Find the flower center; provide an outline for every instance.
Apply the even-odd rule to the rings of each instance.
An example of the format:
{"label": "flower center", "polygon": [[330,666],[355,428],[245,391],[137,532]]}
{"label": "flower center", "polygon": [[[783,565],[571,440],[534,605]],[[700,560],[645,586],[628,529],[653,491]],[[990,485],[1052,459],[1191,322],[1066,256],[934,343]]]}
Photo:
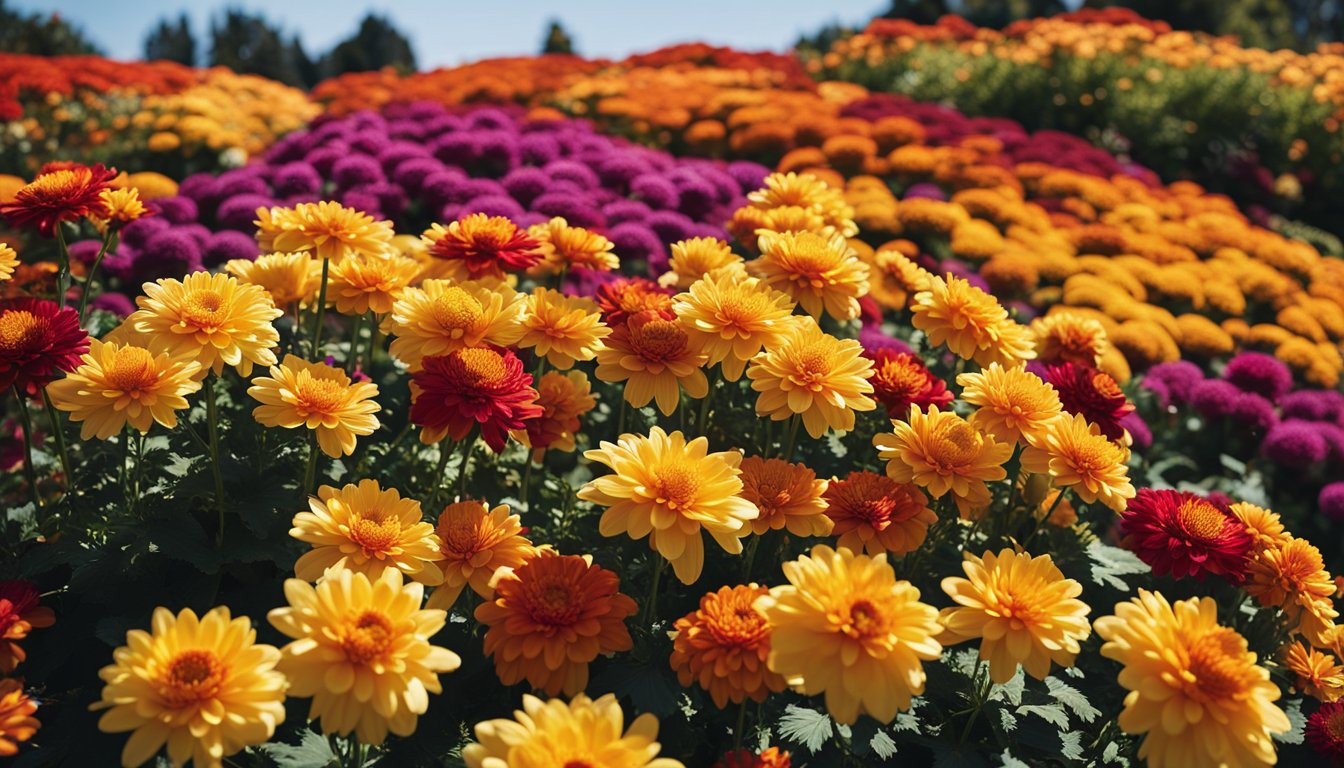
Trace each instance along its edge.
{"label": "flower center", "polygon": [[927,381],[927,375],[922,369],[903,360],[892,360],[880,366],[874,378],[874,385],[880,384],[884,390],[892,395],[911,396],[921,391]]}
{"label": "flower center", "polygon": [[394,629],[390,620],[382,612],[367,610],[350,619],[341,641],[342,648],[349,662],[356,664],[366,664],[383,655],[392,644],[394,637]]}
{"label": "flower center", "polygon": [[48,321],[23,309],[0,313],[0,350],[23,350],[35,347],[46,334]]}
{"label": "flower center", "polygon": [[860,599],[850,605],[848,621],[841,629],[847,635],[856,639],[865,639],[877,635],[883,628],[884,623],[882,614],[879,608],[870,601],[865,599]]}
{"label": "flower center", "polygon": [[830,245],[828,241],[811,232],[802,232],[796,236],[788,260],[791,270],[813,279],[813,281],[823,273],[835,267],[839,255]]}
{"label": "flower center", "polygon": [[430,310],[432,317],[442,328],[453,332],[454,337],[458,337],[477,323],[483,314],[483,306],[476,298],[462,288],[454,286],[449,288],[440,295],[434,298]]}
{"label": "flower center", "polygon": [[789,205],[776,208],[770,211],[769,218],[770,228],[777,232],[786,233],[800,233],[809,231],[824,223],[821,217],[806,208],[796,205]]}
{"label": "flower center", "polygon": [[1327,718],[1326,723],[1326,730],[1336,742],[1344,741],[1344,708],[1334,710]]}
{"label": "flower center", "polygon": [[183,708],[209,699],[217,695],[225,670],[223,663],[215,654],[207,650],[191,650],[178,653],[169,663],[166,673],[161,681],[160,694],[172,708]]}
{"label": "flower center", "polygon": [[157,377],[153,357],[149,351],[140,347],[128,346],[117,350],[105,372],[106,379],[113,389],[136,396],[143,390],[149,389],[156,383]]}
{"label": "flower center", "polygon": [[76,187],[83,183],[84,179],[74,171],[69,169],[48,172],[37,177],[23,190],[48,199],[56,199],[72,193]]}
{"label": "flower center", "polygon": [[352,540],[363,548],[366,555],[389,552],[399,540],[401,532],[401,522],[397,516],[375,509],[354,521],[350,534]]}
{"label": "flower center", "polygon": [[716,609],[707,616],[706,626],[718,645],[733,646],[746,646],[753,645],[764,637],[768,630],[764,617],[751,607],[751,603],[761,592],[748,588],[739,588],[731,593],[728,599],[717,604]]}
{"label": "flower center", "polygon": [[1224,627],[1219,627],[1195,640],[1190,647],[1186,692],[1195,698],[1209,702],[1222,702],[1238,694],[1254,682],[1254,670],[1244,662],[1245,647],[1244,642],[1234,630]]}
{"label": "flower center", "polygon": [[223,319],[222,314],[225,303],[224,297],[218,292],[210,289],[189,292],[183,300],[180,312],[181,318],[189,324],[203,328],[211,328],[218,327]]}
{"label": "flower center", "polygon": [[338,410],[346,401],[348,394],[346,385],[339,380],[313,377],[305,371],[299,376],[296,394],[299,408],[309,413],[330,414]]}
{"label": "flower center", "polygon": [[733,293],[722,296],[718,314],[718,318],[722,324],[729,326],[746,327],[757,323],[769,308],[767,295],[761,293]]}
{"label": "flower center", "polygon": [[461,374],[468,384],[475,386],[494,384],[500,382],[506,377],[507,373],[503,357],[493,350],[484,347],[463,349],[456,353],[456,358],[459,364]]}
{"label": "flower center", "polygon": [[935,443],[938,455],[946,466],[963,466],[969,463],[977,456],[979,448],[979,436],[975,429],[963,421],[956,421],[945,426],[937,433]]}
{"label": "flower center", "polygon": [[675,511],[688,509],[695,503],[700,485],[700,477],[688,467],[678,465],[664,468],[658,472],[654,490],[656,503],[664,505],[669,509]]}
{"label": "flower center", "polygon": [[820,380],[830,373],[831,367],[830,358],[826,350],[818,346],[811,346],[800,351],[795,360],[796,373],[795,378],[799,383],[814,390],[820,389]]}
{"label": "flower center", "polygon": [[1221,510],[1203,499],[1192,498],[1184,501],[1179,508],[1177,516],[1182,529],[1192,537],[1205,542],[1216,541],[1223,532],[1227,520]]}
{"label": "flower center", "polygon": [[1123,393],[1113,378],[1106,373],[1098,372],[1092,378],[1092,384],[1095,392],[1105,399],[1109,400],[1124,399]]}
{"label": "flower center", "polygon": [[630,340],[636,353],[648,360],[660,362],[675,358],[686,350],[689,336],[679,323],[659,318],[639,324],[630,324]]}
{"label": "flower center", "polygon": [[529,586],[527,600],[531,618],[538,623],[552,627],[573,625],[578,619],[582,601],[575,592],[575,585],[565,581],[553,580],[546,580]]}

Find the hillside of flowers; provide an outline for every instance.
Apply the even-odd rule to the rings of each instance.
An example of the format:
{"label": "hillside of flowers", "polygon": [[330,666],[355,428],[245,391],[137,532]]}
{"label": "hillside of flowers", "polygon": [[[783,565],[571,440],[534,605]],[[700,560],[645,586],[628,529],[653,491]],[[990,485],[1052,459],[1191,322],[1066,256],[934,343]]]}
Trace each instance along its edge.
{"label": "hillside of flowers", "polygon": [[[490,60],[426,72],[345,74],[306,93],[262,78],[161,63],[0,55],[0,498],[0,756],[13,766],[748,768],[823,766],[1240,766],[1344,763],[1344,636],[1338,623],[1344,537],[1344,266],[1326,233],[1267,216],[1265,198],[1222,184],[1195,158],[1222,138],[1195,130],[1121,148],[1060,109],[1030,102],[1031,66],[1086,92],[1115,81],[1132,45],[1154,71],[1255,72],[1272,94],[1333,83],[1326,61],[1275,54],[1273,71],[1245,50],[1109,12],[1021,23],[1002,32],[878,22],[816,61],[688,44],[611,61],[552,55]],[[1258,161],[1332,200],[1320,145],[1279,168],[1272,149],[1317,139],[1280,121],[1288,102],[1250,116],[1229,100],[1207,129],[1270,132]],[[1174,75],[1142,86],[1177,102],[1189,84]],[[1101,71],[1067,64],[1046,44],[1113,65]]]}

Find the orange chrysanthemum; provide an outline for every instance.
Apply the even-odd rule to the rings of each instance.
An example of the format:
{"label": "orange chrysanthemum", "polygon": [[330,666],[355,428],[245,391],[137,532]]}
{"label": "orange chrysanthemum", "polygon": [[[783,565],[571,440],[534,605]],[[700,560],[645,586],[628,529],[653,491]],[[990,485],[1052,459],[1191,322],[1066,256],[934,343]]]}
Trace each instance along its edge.
{"label": "orange chrysanthemum", "polygon": [[566,272],[571,269],[578,268],[600,271],[614,271],[619,265],[619,260],[613,250],[614,244],[604,236],[580,227],[571,226],[562,217],[554,217],[547,222],[529,227],[528,234],[539,242],[543,256],[541,262],[531,269],[529,273],[549,274]]}
{"label": "orange chrysanthemum", "polygon": [[813,471],[804,465],[790,463],[780,459],[751,456],[743,459],[740,466],[743,487],[740,496],[757,507],[760,516],[750,521],[753,534],[761,535],[770,530],[787,529],[791,535],[802,537],[829,535],[834,525],[825,514],[826,502],[821,498],[827,487],[827,481],[818,479]]}
{"label": "orange chrysanthemum", "polygon": [[1229,508],[1232,514],[1244,525],[1254,541],[1251,550],[1252,557],[1263,551],[1280,547],[1287,543],[1291,536],[1287,534],[1278,514],[1271,511],[1246,502],[1235,502]]}
{"label": "orange chrysanthemum", "polygon": [[539,287],[526,297],[519,320],[524,335],[517,341],[517,346],[524,349],[531,348],[555,367],[565,371],[572,368],[575,362],[592,360],[603,347],[603,340],[613,332],[603,323],[597,305],[587,298],[567,296],[561,292]]}
{"label": "orange chrysanthemum", "polygon": [[1036,358],[1046,364],[1065,362],[1096,368],[1101,364],[1102,358],[1110,346],[1105,329],[1097,319],[1075,312],[1061,311],[1033,319],[1030,328],[1035,337]]}
{"label": "orange chrysanthemum", "polygon": [[90,219],[100,232],[105,232],[109,227],[114,230],[118,230],[131,222],[153,213],[141,203],[139,190],[133,187],[103,190],[100,195],[100,208],[90,215]]}
{"label": "orange chrysanthemum", "polygon": [[932,405],[926,412],[912,406],[908,421],[892,421],[894,432],[876,435],[873,440],[881,459],[887,461],[886,474],[899,483],[913,483],[925,489],[936,499],[951,493],[963,516],[985,508],[992,498],[986,482],[1002,480],[1007,476],[1003,466],[1013,452],[1012,444],[997,441],[992,435],[985,434],[954,413],[941,411]]}
{"label": "orange chrysanthemum", "polygon": [[382,255],[391,251],[394,233],[390,222],[377,220],[367,214],[331,201],[314,203],[301,203],[291,208],[259,208],[257,212],[258,242],[263,252],[311,252],[319,262],[326,260],[336,262],[351,254]]}
{"label": "orange chrysanthemum", "polygon": [[441,583],[441,572],[438,566],[440,545],[432,525],[423,521],[420,502],[404,497],[394,488],[382,488],[376,480],[366,478],[339,488],[322,484],[316,497],[309,497],[309,510],[295,514],[289,536],[311,545],[312,549],[297,560],[294,567],[296,577],[308,581],[318,581],[328,568],[341,568],[363,573],[374,580],[389,566],[400,570],[408,579],[432,586]]}
{"label": "orange chrysanthemum", "polygon": [[860,310],[858,298],[867,294],[869,274],[867,266],[839,233],[820,234],[812,232],[786,233],[763,232],[760,236],[758,245],[762,256],[748,264],[748,269],[761,278],[765,284],[790,296],[806,311],[819,321],[824,313],[841,322],[858,318]]}
{"label": "orange chrysanthemum", "polygon": [[354,382],[340,369],[321,363],[312,363],[293,355],[288,355],[281,364],[270,369],[269,376],[253,378],[247,394],[260,403],[253,411],[254,418],[264,426],[291,429],[303,426],[314,431],[321,450],[333,458],[354,453],[357,437],[371,435],[378,429],[379,423],[375,414],[382,408],[374,399],[379,391],[376,385],[368,381]]}
{"label": "orange chrysanthemum", "polygon": [[664,415],[671,415],[679,405],[681,389],[693,398],[704,398],[708,392],[708,381],[702,368],[707,358],[705,353],[692,349],[687,329],[676,319],[669,319],[652,310],[646,310],[629,318],[623,326],[616,327],[596,356],[598,365],[594,374],[598,380],[612,383],[625,382],[624,399],[634,407],[643,407],[653,400]]}
{"label": "orange chrysanthemum", "polygon": [[1032,336],[1008,318],[1007,312],[996,299],[963,279],[949,274],[945,278],[931,277],[926,289],[914,294],[912,325],[928,335],[930,343],[937,346],[944,345],[955,354],[985,366],[997,360],[1007,367],[1019,366],[1035,356]]}
{"label": "orange chrysanthemum", "polygon": [[979,372],[960,374],[956,381],[963,388],[961,399],[978,407],[969,420],[978,428],[993,435],[998,440],[1009,443],[1037,442],[1043,438],[1046,429],[1053,418],[1061,412],[1061,402],[1055,390],[1038,376],[1021,368],[1004,368],[995,362]]}
{"label": "orange chrysanthemum", "polygon": [[621,705],[613,693],[594,700],[580,693],[568,702],[558,699],[542,700],[530,694],[523,694],[522,709],[515,711],[513,719],[496,719],[475,724],[476,742],[466,745],[461,755],[469,768],[686,768],[680,761],[658,756],[662,746],[657,742],[659,722],[653,714],[645,713],[634,719],[627,730]]}
{"label": "orange chrysanthemum", "polygon": [[782,691],[786,685],[783,678],[768,669],[766,661],[770,648],[770,630],[763,615],[753,609],[754,600],[769,593],[767,588],[754,584],[731,587],[726,586],[701,597],[698,609],[677,620],[674,625],[671,664],[683,688],[695,683],[708,692],[718,708],[726,708],[730,702],[740,704],[749,699],[761,703],[770,693]]}
{"label": "orange chrysanthemum", "polygon": [[758,754],[746,749],[742,749],[724,754],[712,768],[792,768],[791,756],[789,752],[781,750],[777,747],[770,747]]}
{"label": "orange chrysanthemum", "polygon": [[836,546],[871,555],[886,552],[899,556],[915,550],[924,542],[928,528],[938,517],[929,507],[926,496],[914,485],[898,483],[889,477],[866,471],[856,471],[849,474],[842,480],[832,480],[825,491],[826,516],[834,522],[832,534],[838,537]]}
{"label": "orange chrysanthemum", "polygon": [[459,280],[474,280],[486,277],[503,278],[507,272],[517,272],[534,266],[542,257],[541,245],[536,237],[521,229],[509,219],[501,216],[489,216],[483,213],[475,213],[462,217],[446,226],[435,224],[421,236],[429,255],[445,267],[441,276]]}
{"label": "orange chrysanthemum", "polygon": [[723,377],[730,382],[740,379],[749,360],[764,348],[775,348],[792,325],[793,302],[788,296],[770,288],[757,279],[738,274],[723,274],[703,278],[690,285],[688,291],[674,298],[673,310],[690,334],[692,347],[707,354],[707,365],[722,363]]}
{"label": "orange chrysanthemum", "polygon": [[37,710],[37,705],[24,693],[22,680],[10,678],[0,681],[0,757],[8,757],[17,754],[20,743],[25,742],[35,735],[40,727],[39,721],[33,716]]}
{"label": "orange chrysanthemum", "polygon": [[495,595],[490,581],[499,568],[517,568],[536,552],[531,541],[522,535],[523,529],[519,516],[510,514],[507,504],[490,509],[483,501],[468,500],[448,505],[439,516],[435,529],[440,549],[437,566],[442,572],[442,585],[435,589],[426,604],[426,608],[450,610],[467,585],[479,596],[490,600]]}
{"label": "orange chrysanthemum", "polygon": [[1306,643],[1292,642],[1287,646],[1282,658],[1283,665],[1295,676],[1295,686],[1299,691],[1324,703],[1334,702],[1344,696],[1344,667],[1334,655],[1316,650]]}
{"label": "orange chrysanthemum", "polygon": [[842,340],[825,333],[812,318],[800,318],[776,346],[763,351],[753,358],[747,370],[752,389],[760,393],[756,405],[757,414],[781,421],[798,414],[809,435],[818,439],[829,429],[848,432],[854,428],[856,411],[876,410],[876,402],[869,396],[872,392],[873,361],[863,356],[860,344],[852,339]]}
{"label": "orange chrysanthemum", "polygon": [[1244,589],[1262,605],[1281,608],[1300,633],[1315,646],[1328,646],[1330,638],[1328,634],[1338,614],[1332,603],[1335,587],[1318,548],[1301,539],[1293,538],[1277,548],[1267,550],[1247,566]]}
{"label": "orange chrysanthemum", "polygon": [[580,425],[580,418],[592,410],[596,404],[596,399],[591,393],[591,380],[581,371],[553,372],[544,373],[536,387],[538,394],[536,405],[542,409],[542,415],[526,421],[526,429],[513,432],[515,439],[532,449],[532,460],[540,463],[546,451],[552,449],[569,453],[576,449],[576,438]]}
{"label": "orange chrysanthemum", "polygon": [[1085,502],[1101,501],[1113,510],[1122,511],[1128,500],[1135,497],[1136,491],[1128,477],[1128,450],[1107,439],[1095,425],[1091,425],[1080,415],[1061,414],[1051,420],[1038,445],[1027,445],[1022,454],[1022,467],[1030,472],[1051,475],[1056,486],[1070,489]]}
{"label": "orange chrysanthemum", "polygon": [[646,310],[652,310],[667,319],[674,319],[675,315],[672,310],[673,296],[669,291],[644,278],[627,278],[623,277],[601,284],[597,290],[595,299],[606,323],[614,328],[624,325],[629,318]]}
{"label": "orange chrysanthemum", "polygon": [[337,312],[346,315],[359,315],[371,311],[380,315],[388,313],[420,271],[420,262],[407,256],[389,253],[385,255],[356,254],[330,266],[328,300],[334,304]]}
{"label": "orange chrysanthemum", "polygon": [[696,237],[670,244],[670,257],[667,272],[659,278],[659,284],[683,290],[688,288],[697,281],[716,273],[726,267],[732,267],[743,264],[742,257],[733,253],[729,245],[721,239],[709,237]]}
{"label": "orange chrysanthemum", "polygon": [[244,259],[232,259],[225,264],[225,271],[237,277],[241,283],[258,286],[265,290],[276,307],[285,308],[295,303],[306,304],[316,296],[320,288],[321,276],[321,264],[308,252],[265,254],[254,260]]}
{"label": "orange chrysanthemum", "polygon": [[25,640],[33,629],[51,627],[55,622],[55,612],[49,607],[40,605],[40,596],[33,582],[19,580],[0,581],[0,671],[11,674],[19,664],[26,659],[26,653],[19,641]]}

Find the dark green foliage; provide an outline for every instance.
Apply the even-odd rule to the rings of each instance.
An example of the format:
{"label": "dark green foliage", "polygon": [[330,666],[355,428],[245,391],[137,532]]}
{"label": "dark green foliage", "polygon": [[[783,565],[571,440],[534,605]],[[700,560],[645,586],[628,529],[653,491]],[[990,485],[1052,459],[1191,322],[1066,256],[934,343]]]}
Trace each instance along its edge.
{"label": "dark green foliage", "polygon": [[416,68],[416,59],[409,40],[393,26],[387,17],[370,13],[362,20],[356,33],[336,46],[320,58],[318,69],[324,79],[346,73],[372,71],[391,66],[402,73],[414,72]]}
{"label": "dark green foliage", "polygon": [[144,45],[144,56],[146,60],[163,60],[172,61],[188,66],[194,66],[197,62],[197,45],[186,14],[181,14],[175,22],[165,19],[160,20],[157,27],[147,36]]}
{"label": "dark green foliage", "polygon": [[102,54],[95,44],[86,38],[82,30],[64,19],[59,12],[29,14],[6,6],[4,0],[0,0],[0,52],[27,54],[43,56]]}
{"label": "dark green foliage", "polygon": [[550,20],[541,51],[544,54],[564,54],[571,55],[575,53],[571,38],[559,20]]}

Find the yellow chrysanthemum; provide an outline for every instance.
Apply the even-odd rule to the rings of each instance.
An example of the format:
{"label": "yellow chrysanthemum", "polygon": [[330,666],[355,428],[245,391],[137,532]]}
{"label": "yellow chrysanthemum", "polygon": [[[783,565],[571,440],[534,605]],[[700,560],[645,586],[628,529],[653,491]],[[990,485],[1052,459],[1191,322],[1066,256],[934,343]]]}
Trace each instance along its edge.
{"label": "yellow chrysanthemum", "polygon": [[1246,502],[1238,502],[1230,505],[1230,511],[1244,525],[1255,541],[1252,552],[1257,553],[1280,547],[1287,543],[1291,536],[1285,532],[1285,528],[1278,515],[1271,511]]}
{"label": "yellow chrysanthemum", "polygon": [[296,303],[305,305],[315,297],[320,289],[321,273],[321,264],[307,252],[273,253],[260,256],[255,260],[233,259],[226,263],[224,269],[245,284],[259,286],[267,292],[275,306],[284,308]]}
{"label": "yellow chrysanthemum", "polygon": [[912,405],[908,421],[892,420],[894,432],[875,435],[873,441],[886,465],[886,474],[897,482],[918,484],[937,499],[951,493],[963,516],[986,507],[992,498],[986,482],[1002,480],[1007,476],[1003,465],[1013,453],[1013,446],[995,439],[952,412],[942,412],[935,406],[929,406],[926,412]]}
{"label": "yellow chrysanthemum", "polygon": [[481,598],[492,599],[494,591],[490,581],[498,568],[516,568],[526,561],[535,551],[531,541],[522,535],[523,529],[519,515],[510,515],[508,505],[500,505],[490,510],[484,502],[469,500],[448,505],[439,516],[435,530],[441,551],[436,566],[441,570],[443,581],[431,594],[425,607],[448,610],[455,604],[462,591],[468,586]]}
{"label": "yellow chrysanthemum", "polygon": [[149,211],[143,204],[140,198],[139,190],[133,187],[116,189],[105,189],[100,193],[101,209],[90,216],[90,220],[100,232],[105,232],[107,228],[120,229],[129,223],[147,215]]}
{"label": "yellow chrysanthemum", "polygon": [[144,295],[137,298],[138,310],[128,317],[123,325],[148,338],[151,351],[165,351],[197,360],[203,368],[219,374],[225,365],[234,366],[243,378],[251,375],[254,364],[270,366],[277,362],[273,351],[280,337],[271,322],[282,314],[262,287],[242,284],[231,275],[197,272],[186,276],[183,280],[163,279],[143,285]]}
{"label": "yellow chrysanthemum", "polygon": [[759,238],[760,257],[747,264],[749,271],[758,276],[769,286],[790,296],[806,311],[819,321],[824,313],[842,322],[858,318],[860,310],[858,299],[868,292],[869,269],[842,235],[834,232],[820,234],[812,232],[784,233],[762,232]]}
{"label": "yellow chrysanthemum", "polygon": [[107,733],[133,732],[121,752],[121,765],[131,768],[150,762],[166,743],[169,761],[176,768],[190,760],[196,768],[220,768],[225,757],[269,740],[285,717],[286,678],[275,669],[281,655],[275,647],[255,643],[256,631],[247,617],[232,618],[227,607],[216,607],[200,618],[188,608],[175,615],[162,606],[154,611],[151,631],[133,630],[127,633],[127,644],[113,651],[114,662],[98,673],[105,683],[100,700],[89,708],[106,710],[99,719],[98,728]]}
{"label": "yellow chrysanthemum", "polygon": [[668,271],[659,278],[658,284],[684,290],[688,288],[694,283],[724,268],[743,264],[742,257],[733,253],[730,246],[721,239],[709,237],[698,237],[671,243]]}
{"label": "yellow chrysanthemum", "polygon": [[378,386],[368,381],[353,383],[343,370],[321,363],[312,363],[288,354],[283,363],[270,369],[270,376],[254,378],[247,393],[262,404],[253,409],[254,418],[265,426],[291,429],[303,426],[315,431],[318,443],[324,453],[334,458],[354,453],[357,436],[371,435],[380,425],[374,414],[382,408],[372,399],[378,395]]}
{"label": "yellow chrysanthemum", "polygon": [[956,381],[963,388],[961,399],[978,407],[969,419],[972,424],[1003,442],[1016,443],[1041,440],[1049,422],[1063,410],[1058,394],[1051,385],[1023,368],[1004,368],[996,362],[979,372],[959,374]]}
{"label": "yellow chrysanthemum", "polygon": [[940,630],[936,609],[919,601],[920,591],[909,582],[897,580],[885,554],[870,557],[819,545],[808,554],[782,565],[789,584],[774,587],[754,604],[765,616],[772,633],[768,666],[799,692],[811,696],[824,693],[827,710],[838,723],[853,724],[862,713],[888,724],[900,710],[909,709],[912,696],[923,693],[926,676],[921,662],[938,659],[943,648],[936,637]]}
{"label": "yellow chrysanthemum", "polygon": [[14,249],[9,245],[5,243],[0,243],[0,282],[8,281],[12,278],[14,273],[20,262]]}
{"label": "yellow chrysanthemum", "polygon": [[287,579],[283,588],[289,605],[269,611],[268,620],[280,632],[293,640],[282,649],[278,668],[290,680],[290,696],[312,697],[308,719],[320,719],[322,733],[345,736],[354,731],[363,744],[382,744],[388,732],[409,737],[429,705],[428,693],[442,693],[439,674],[455,671],[461,664],[457,654],[428,642],[446,623],[446,611],[421,609],[424,585],[414,582],[403,584],[402,572],[388,567],[376,581],[350,570],[332,570],[316,587],[300,579]]}
{"label": "yellow chrysanthemum", "polygon": [[1245,766],[1275,764],[1277,756],[1271,734],[1289,731],[1291,725],[1284,711],[1273,703],[1281,695],[1240,634],[1217,623],[1216,601],[1208,597],[1187,599],[1171,604],[1162,595],[1140,589],[1139,596],[1116,606],[1115,615],[1099,618],[1094,628],[1105,641],[1101,654],[1123,665],[1118,681],[1128,692],[1118,723],[1125,732],[1143,736],[1138,755],[1154,768],[1183,768],[1204,765]]}
{"label": "yellow chrysanthemum", "polygon": [[468,768],[548,768],[597,766],[627,768],[685,768],[678,760],[657,757],[661,748],[657,741],[658,719],[648,712],[635,719],[627,731],[624,727],[624,714],[615,696],[609,693],[594,701],[580,693],[568,703],[558,699],[544,700],[524,693],[523,709],[514,713],[514,718],[483,721],[475,725],[476,742],[468,745],[462,753]]}
{"label": "yellow chrysanthemum", "polygon": [[1123,511],[1129,499],[1135,498],[1136,491],[1129,479],[1127,463],[1129,457],[1127,448],[1109,440],[1080,414],[1061,413],[1050,422],[1038,444],[1027,446],[1022,453],[1021,464],[1026,471],[1050,476],[1057,487],[1071,489],[1082,501],[1090,503],[1099,500],[1115,511]]}
{"label": "yellow chrysanthemum", "polygon": [[257,210],[258,243],[263,252],[311,252],[318,261],[330,260],[336,262],[351,254],[382,255],[392,250],[391,244],[394,233],[390,222],[376,220],[367,214],[331,201],[314,203],[302,203],[290,208],[261,208]]}
{"label": "yellow chrysanthemum", "polygon": [[459,349],[489,345],[510,346],[518,342],[525,332],[520,322],[524,307],[524,297],[503,283],[475,281],[457,283],[441,280],[427,280],[418,287],[407,288],[395,303],[381,330],[395,336],[390,348],[391,354],[416,372],[423,357],[441,356]]}
{"label": "yellow chrysanthemum", "polygon": [[794,322],[776,346],[764,350],[752,359],[746,373],[757,393],[756,413],[780,422],[798,413],[809,435],[818,439],[829,429],[848,431],[854,428],[856,411],[870,411],[876,409],[876,402],[868,396],[875,390],[868,380],[873,374],[873,360],[863,356],[861,344],[851,339],[841,340],[823,332],[814,320],[804,317]]}
{"label": "yellow chrysanthemum", "polygon": [[185,397],[201,389],[199,362],[174,357],[164,353],[156,355],[141,347],[102,342],[96,339],[90,341],[90,351],[83,355],[81,365],[66,377],[48,385],[47,392],[55,408],[69,413],[71,421],[81,422],[81,440],[106,439],[118,433],[128,425],[142,433],[148,433],[154,421],[172,430],[177,425],[176,412],[190,407]]}
{"label": "yellow chrysanthemum", "polygon": [[295,514],[289,536],[312,546],[311,550],[300,557],[294,567],[296,578],[317,582],[328,568],[336,567],[357,571],[375,580],[387,566],[396,568],[411,580],[432,586],[442,583],[442,573],[437,564],[441,557],[439,541],[431,524],[423,521],[420,503],[414,499],[402,498],[395,488],[382,489],[376,480],[364,479],[357,484],[347,484],[340,488],[324,485],[319,487],[317,497],[309,497],[309,510]]}
{"label": "yellow chrysanthemum", "polygon": [[616,327],[596,355],[598,365],[593,375],[600,381],[615,383],[625,382],[623,394],[625,401],[636,407],[643,407],[653,400],[664,415],[671,415],[679,405],[681,390],[694,399],[706,397],[708,393],[708,381],[702,368],[707,358],[705,353],[692,348],[688,331],[677,319],[667,317],[655,310],[645,310],[627,319],[624,325]]}
{"label": "yellow chrysanthemum", "polygon": [[847,204],[842,191],[831,187],[814,175],[790,173],[772,173],[764,179],[762,188],[749,194],[748,199],[753,206],[766,210],[792,206],[812,210],[823,217],[824,224],[835,229],[844,237],[854,236],[859,231],[853,219],[854,209]]}
{"label": "yellow chrysanthemum", "polygon": [[1036,318],[1031,322],[1030,329],[1034,335],[1037,358],[1045,363],[1067,362],[1092,367],[1098,367],[1110,346],[1105,329],[1097,319],[1077,312],[1061,311]]}
{"label": "yellow chrysanthemum", "polygon": [[359,315],[371,311],[380,315],[388,313],[420,271],[421,266],[415,259],[390,252],[385,255],[358,254],[335,263],[330,267],[328,301],[334,304],[337,312],[346,315]]}
{"label": "yellow chrysanthemum", "polygon": [[749,360],[764,348],[775,348],[793,324],[792,315],[794,304],[790,297],[763,284],[757,279],[730,273],[706,277],[691,284],[688,291],[675,297],[672,309],[690,334],[692,347],[708,355],[707,365],[722,363],[721,369],[726,380],[733,381],[740,379]]}
{"label": "yellow chrysanthemum", "polygon": [[613,251],[614,244],[604,236],[580,227],[571,226],[562,217],[553,217],[549,221],[529,227],[528,234],[539,242],[543,256],[541,262],[529,270],[529,274],[547,274],[562,273],[574,268],[579,268],[597,271],[611,271],[619,268],[619,259]]}
{"label": "yellow chrysanthemum", "polygon": [[1282,663],[1295,677],[1294,685],[1299,691],[1324,703],[1334,702],[1344,696],[1344,667],[1334,655],[1316,650],[1306,643],[1292,641],[1283,653]]}
{"label": "yellow chrysanthemum", "polygon": [[968,578],[950,577],[943,579],[942,588],[959,606],[942,610],[939,619],[946,631],[940,640],[948,645],[980,638],[979,658],[989,662],[989,674],[994,683],[1006,683],[1015,676],[1019,663],[1030,677],[1045,679],[1053,663],[1070,668],[1080,650],[1080,644],[1091,632],[1087,618],[1090,608],[1076,597],[1082,595],[1082,585],[1065,577],[1048,554],[1035,557],[1006,548],[997,554],[987,551],[982,558],[967,552],[962,566]]}
{"label": "yellow chrysanthemum", "polygon": [[928,335],[930,343],[936,346],[944,345],[955,354],[985,366],[997,361],[1010,368],[1034,357],[1034,339],[1027,330],[1009,319],[1006,311],[996,299],[963,279],[949,274],[946,278],[930,277],[926,289],[916,293],[912,305],[913,325]]}
{"label": "yellow chrysanthemum", "polygon": [[519,321],[524,333],[516,343],[519,348],[534,348],[537,355],[545,357],[550,364],[561,370],[568,370],[578,361],[592,360],[603,346],[603,340],[613,332],[603,322],[597,305],[588,298],[567,296],[559,291],[539,287],[526,297]]}
{"label": "yellow chrysanthemum", "polygon": [[633,539],[649,538],[649,546],[668,560],[682,583],[690,584],[697,580],[703,567],[704,551],[701,529],[706,530],[723,549],[736,555],[742,551],[741,535],[750,530],[749,522],[758,516],[758,510],[739,495],[743,488],[739,469],[741,453],[733,451],[708,453],[708,440],[702,436],[688,442],[680,431],[668,434],[655,426],[647,437],[624,433],[616,444],[603,441],[598,449],[585,452],[586,459],[608,465],[613,473],[590,481],[578,492],[578,497],[606,508],[598,524],[601,535],[609,537],[627,534]]}
{"label": "yellow chrysanthemum", "polygon": [[775,458],[752,457],[743,458],[740,467],[743,489],[740,495],[758,509],[760,515],[751,521],[752,532],[759,535],[771,530],[786,529],[796,537],[827,536],[833,530],[833,522],[824,514],[828,504],[822,499],[828,485],[826,480],[817,479],[815,473],[804,465],[791,463]]}

